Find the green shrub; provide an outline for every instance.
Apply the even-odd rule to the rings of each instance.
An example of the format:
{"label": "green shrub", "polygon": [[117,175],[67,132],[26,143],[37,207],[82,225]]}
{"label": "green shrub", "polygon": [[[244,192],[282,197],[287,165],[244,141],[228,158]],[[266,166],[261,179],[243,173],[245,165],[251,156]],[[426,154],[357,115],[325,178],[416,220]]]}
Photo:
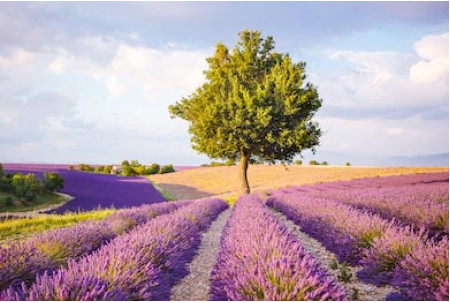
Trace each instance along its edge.
{"label": "green shrub", "polygon": [[146,174],[151,175],[151,174],[155,174],[159,173],[160,169],[160,165],[159,165],[155,163],[151,164],[153,165],[148,166],[146,170]]}
{"label": "green shrub", "polygon": [[127,176],[136,176],[137,174],[134,169],[133,167],[129,166],[122,166],[122,175]]}
{"label": "green shrub", "polygon": [[86,172],[94,172],[95,170],[94,168],[86,164],[79,164],[78,166],[78,170]]}
{"label": "green shrub", "polygon": [[30,174],[24,175],[20,173],[16,173],[12,178],[12,186],[15,193],[17,197],[22,198],[28,201],[34,200],[38,194],[42,192],[42,186],[38,178],[34,174]]}
{"label": "green shrub", "polygon": [[346,162],[345,166],[346,165],[347,166],[351,166],[351,163],[350,162]]}
{"label": "green shrub", "polygon": [[326,161],[324,161],[320,164],[323,165],[328,165],[328,162]]}
{"label": "green shrub", "polygon": [[46,191],[51,192],[57,191],[61,190],[64,186],[64,179],[57,173],[46,172],[45,174],[44,172],[44,179],[43,184]]}
{"label": "green shrub", "polygon": [[303,164],[302,160],[297,160],[293,163],[296,165],[302,165]]}
{"label": "green shrub", "polygon": [[134,168],[135,172],[139,175],[145,175],[146,173],[146,167],[144,165],[140,165]]}
{"label": "green shrub", "polygon": [[0,196],[0,207],[6,207],[13,206],[13,201],[11,197],[9,196]]}
{"label": "green shrub", "polygon": [[172,164],[167,165],[163,166],[162,166],[160,170],[160,174],[170,173],[175,172],[175,170]]}
{"label": "green shrub", "polygon": [[122,161],[121,165],[124,166],[130,166],[129,161],[125,160],[123,161]]}
{"label": "green shrub", "polygon": [[309,165],[319,165],[319,163],[315,160],[311,160],[310,162],[309,160]]}
{"label": "green shrub", "polygon": [[104,167],[104,171],[102,171],[106,174],[111,174],[112,172],[113,166],[111,165],[106,166]]}

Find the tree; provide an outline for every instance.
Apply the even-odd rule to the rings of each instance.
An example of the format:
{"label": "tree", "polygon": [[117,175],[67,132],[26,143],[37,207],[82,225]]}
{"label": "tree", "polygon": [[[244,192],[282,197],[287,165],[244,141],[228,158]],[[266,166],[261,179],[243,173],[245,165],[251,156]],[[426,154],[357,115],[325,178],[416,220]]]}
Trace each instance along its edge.
{"label": "tree", "polygon": [[12,186],[17,197],[22,198],[28,201],[32,201],[42,190],[42,186],[38,178],[34,174],[30,174],[24,175],[21,173],[15,173],[12,178]]}
{"label": "tree", "polygon": [[175,172],[175,170],[173,166],[174,165],[169,164],[169,165],[162,166],[160,170],[160,174],[163,174]]}
{"label": "tree", "polygon": [[43,184],[46,191],[51,192],[57,191],[62,189],[64,186],[64,179],[57,173],[45,172],[44,175],[44,179]]}
{"label": "tree", "polygon": [[351,166],[351,163],[350,162],[346,162],[345,166],[346,165],[347,166]]}
{"label": "tree", "polygon": [[168,107],[172,117],[178,117],[190,122],[189,130],[193,149],[205,154],[214,159],[219,159],[239,161],[239,173],[242,192],[249,193],[250,189],[247,176],[247,171],[250,159],[257,159],[265,162],[290,161],[304,149],[313,149],[318,144],[321,133],[317,123],[311,120],[321,105],[321,100],[315,87],[310,83],[305,83],[305,62],[294,62],[289,55],[275,52],[273,37],[262,39],[259,31],[245,31],[239,33],[239,40],[232,52],[222,43],[217,43],[214,55],[206,60],[209,66],[205,72],[206,82],[189,96]]}
{"label": "tree", "polygon": [[124,166],[130,166],[129,162],[127,161],[129,160],[126,160],[122,161],[121,165]]}
{"label": "tree", "polygon": [[155,174],[159,173],[160,169],[160,165],[156,163],[153,163],[153,164],[147,167],[146,174],[151,175],[151,174]]}
{"label": "tree", "polygon": [[302,160],[297,160],[293,163],[296,165],[302,165],[303,161],[302,163]]}
{"label": "tree", "polygon": [[328,162],[327,161],[323,161],[322,163],[321,161],[321,165],[326,165],[324,166],[328,165]]}
{"label": "tree", "polygon": [[319,162],[315,160],[310,160],[309,163],[309,165],[319,165]]}

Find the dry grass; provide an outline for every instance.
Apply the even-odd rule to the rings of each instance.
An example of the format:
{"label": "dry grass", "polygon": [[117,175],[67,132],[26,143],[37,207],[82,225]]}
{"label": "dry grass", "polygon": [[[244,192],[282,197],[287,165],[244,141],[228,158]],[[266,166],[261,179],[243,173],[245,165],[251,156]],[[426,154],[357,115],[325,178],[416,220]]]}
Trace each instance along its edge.
{"label": "dry grass", "polygon": [[[387,168],[373,167],[318,166],[299,166],[265,165],[250,165],[248,174],[250,185],[253,191],[267,189],[274,189],[294,185],[313,184],[313,183],[381,176],[417,173],[445,172],[449,171],[448,167],[437,168],[415,167],[391,167]],[[177,199],[201,198],[211,196],[237,195],[239,186],[238,175],[238,169],[236,165],[229,167],[205,167],[168,174],[160,175],[153,175],[148,178],[157,183],[161,188]]]}

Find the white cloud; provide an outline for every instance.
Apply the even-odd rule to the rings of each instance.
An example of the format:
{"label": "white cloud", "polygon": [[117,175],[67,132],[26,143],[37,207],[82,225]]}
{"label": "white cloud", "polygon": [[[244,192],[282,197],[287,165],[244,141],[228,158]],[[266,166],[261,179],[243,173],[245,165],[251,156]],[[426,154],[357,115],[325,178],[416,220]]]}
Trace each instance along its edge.
{"label": "white cloud", "polygon": [[438,82],[444,82],[448,83],[449,65],[449,34],[447,33],[440,35],[430,35],[424,37],[419,41],[414,44],[416,52],[423,59],[410,67],[410,77],[413,82],[420,84],[432,84]]}
{"label": "white cloud", "polygon": [[391,136],[396,136],[404,133],[405,132],[404,129],[398,128],[389,128],[387,129],[386,130],[387,134]]}
{"label": "white cloud", "polygon": [[[60,49],[56,58],[50,63],[49,68],[52,72],[62,74],[81,73],[103,82],[112,97],[118,97],[133,89],[142,89],[150,95],[163,91],[176,90],[189,93],[202,83],[204,79],[202,71],[207,68],[205,59],[208,55],[208,51],[189,51],[175,48],[161,49],[130,45],[126,43],[109,38],[92,37],[81,41],[74,50],[84,50],[83,56],[79,56],[71,50]],[[98,63],[97,59],[104,50],[106,55],[102,63]]]}
{"label": "white cloud", "polygon": [[425,108],[444,107],[448,105],[448,33],[436,36],[425,36],[414,45],[415,54],[411,53],[352,51],[337,51],[330,54],[330,58],[349,63],[350,67],[345,71],[341,70],[341,74],[334,75],[324,74],[316,74],[313,78],[313,83],[318,83],[319,90],[324,100],[324,105],[330,108],[328,115],[339,115],[346,112],[353,113],[357,118],[362,113],[366,116],[370,116],[371,111],[375,115],[389,116],[393,110],[399,115],[409,116]]}

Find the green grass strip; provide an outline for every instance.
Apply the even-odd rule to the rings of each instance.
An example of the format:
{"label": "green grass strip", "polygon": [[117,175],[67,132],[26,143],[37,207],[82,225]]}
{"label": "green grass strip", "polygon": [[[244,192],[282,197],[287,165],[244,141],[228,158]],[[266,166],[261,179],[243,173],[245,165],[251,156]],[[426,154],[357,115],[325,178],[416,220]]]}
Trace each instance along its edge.
{"label": "green grass strip", "polygon": [[90,220],[102,220],[117,211],[114,209],[106,209],[104,210],[97,210],[85,212],[74,213],[70,213],[59,215],[41,215],[29,218],[22,218],[6,219],[0,222],[0,241],[9,240],[16,240],[24,238],[33,234],[47,230],[71,226],[83,221]]}

